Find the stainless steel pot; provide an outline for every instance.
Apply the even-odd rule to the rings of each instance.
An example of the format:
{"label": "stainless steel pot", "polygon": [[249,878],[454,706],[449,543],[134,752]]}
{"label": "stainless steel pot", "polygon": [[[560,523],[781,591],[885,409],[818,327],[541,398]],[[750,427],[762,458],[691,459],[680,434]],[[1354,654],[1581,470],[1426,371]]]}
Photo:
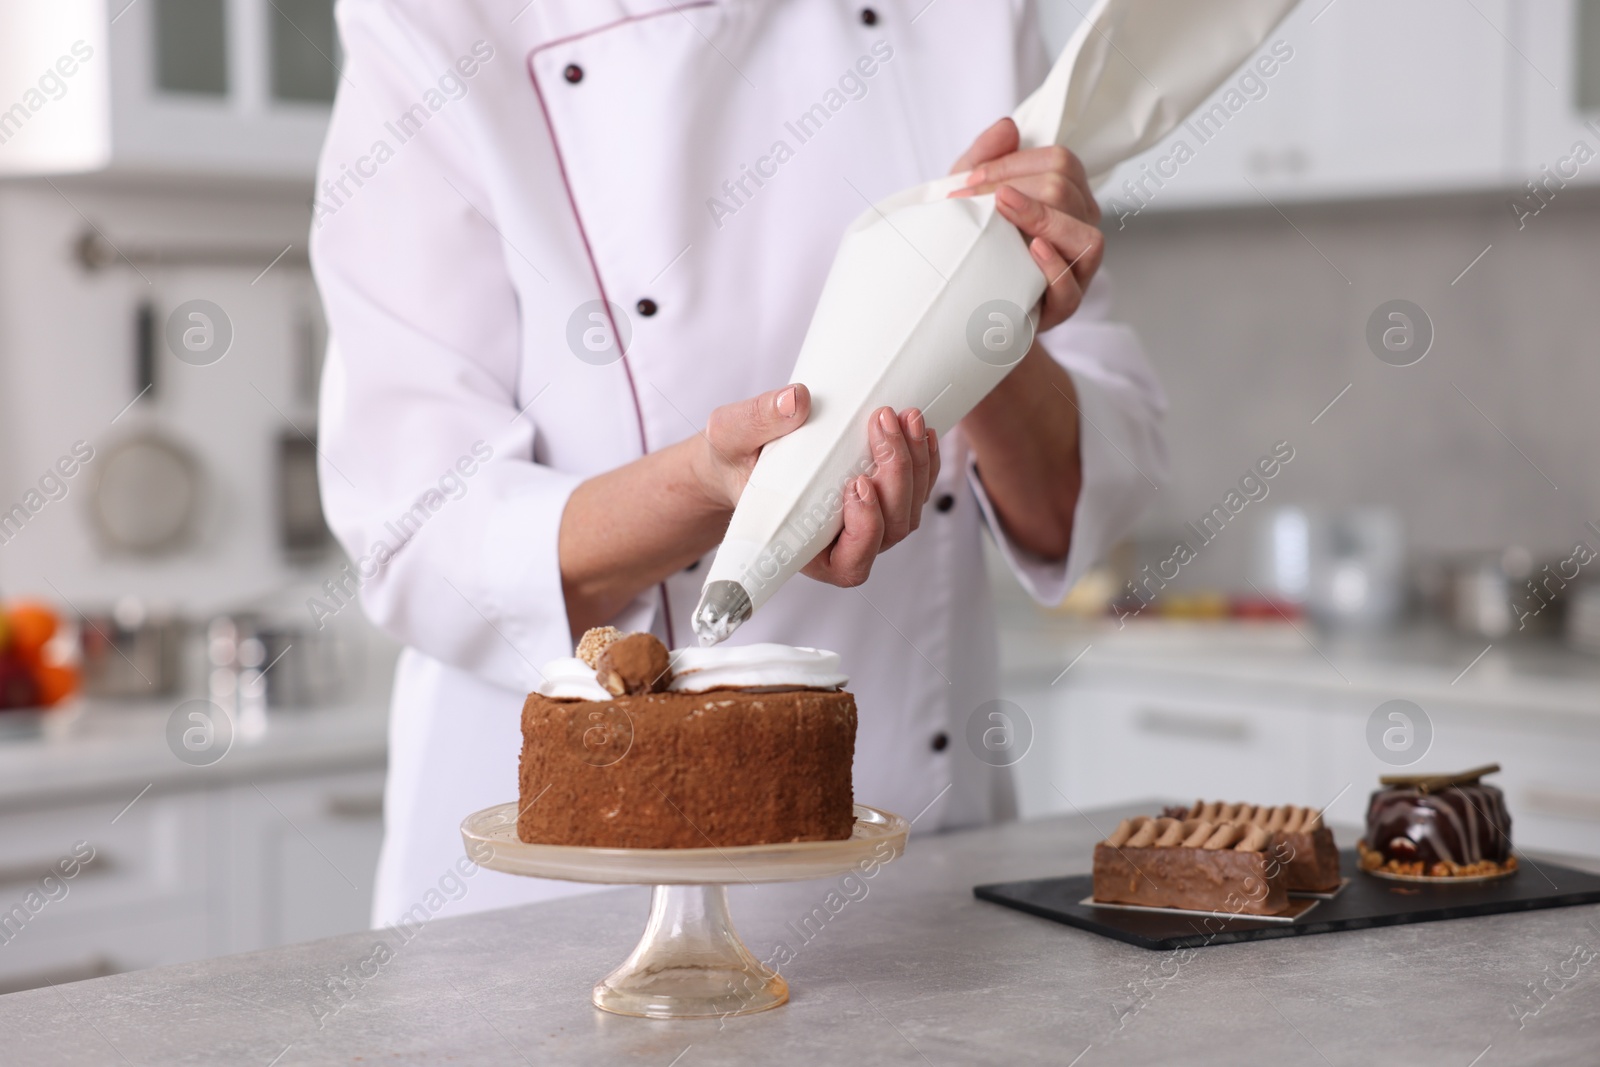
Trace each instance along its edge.
{"label": "stainless steel pot", "polygon": [[1528,550],[1513,546],[1501,552],[1463,556],[1447,562],[1442,609],[1452,627],[1462,633],[1488,639],[1499,639],[1517,636],[1546,636],[1558,630],[1564,605],[1558,595],[1547,602],[1534,594],[1528,585],[1536,572],[1536,562]]}
{"label": "stainless steel pot", "polygon": [[81,657],[82,689],[85,696],[108,699],[150,699],[170,697],[180,690],[182,683],[182,646],[187,623],[169,611],[153,609],[135,598],[123,598],[108,610],[87,611],[76,618]]}
{"label": "stainless steel pot", "polygon": [[359,658],[348,640],[334,628],[319,630],[253,613],[244,613],[214,618],[207,627],[208,657],[212,670],[209,689],[213,700],[226,706],[235,701],[241,713],[254,703],[266,708],[300,708],[326,706],[346,700],[358,687]]}

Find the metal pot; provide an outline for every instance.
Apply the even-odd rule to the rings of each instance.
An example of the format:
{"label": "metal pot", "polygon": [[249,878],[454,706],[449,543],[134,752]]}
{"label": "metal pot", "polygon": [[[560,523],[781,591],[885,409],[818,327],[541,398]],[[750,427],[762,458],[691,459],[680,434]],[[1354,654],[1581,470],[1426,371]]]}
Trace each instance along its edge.
{"label": "metal pot", "polygon": [[1566,617],[1566,637],[1569,644],[1584,651],[1600,654],[1600,582],[1587,581],[1580,584],[1571,594]]}
{"label": "metal pot", "polygon": [[1539,599],[1530,591],[1529,583],[1535,572],[1535,562],[1528,550],[1513,546],[1501,552],[1465,556],[1448,562],[1443,604],[1444,614],[1454,629],[1471,636],[1495,640],[1515,636],[1542,636],[1554,632],[1559,627],[1562,605],[1558,599],[1548,603]]}
{"label": "metal pot", "polygon": [[209,688],[213,702],[236,707],[242,715],[256,706],[263,708],[300,708],[325,706],[342,702],[357,689],[359,661],[349,641],[334,629],[317,630],[305,625],[274,620],[253,612],[213,618],[207,629],[208,657],[212,671]]}
{"label": "metal pot", "polygon": [[153,610],[135,598],[123,598],[109,610],[84,612],[77,617],[78,645],[81,656],[82,690],[86,696],[107,699],[152,699],[173,696],[182,686],[182,646],[187,624],[169,611]]}

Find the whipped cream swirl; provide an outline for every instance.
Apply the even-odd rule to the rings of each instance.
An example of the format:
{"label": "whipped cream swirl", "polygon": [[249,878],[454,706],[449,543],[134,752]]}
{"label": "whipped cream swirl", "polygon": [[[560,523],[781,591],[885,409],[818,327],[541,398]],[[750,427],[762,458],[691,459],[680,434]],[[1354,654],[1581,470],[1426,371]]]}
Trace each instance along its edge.
{"label": "whipped cream swirl", "polygon": [[550,661],[540,669],[543,679],[537,690],[543,696],[558,699],[580,699],[601,701],[612,699],[612,695],[599,684],[595,670],[576,657],[568,657]]}
{"label": "whipped cream swirl", "polygon": [[[771,643],[681,649],[671,653],[673,676],[669,692],[703,692],[718,689],[737,689],[753,691],[781,691],[799,689],[840,689],[848,682],[838,654],[829,651]],[[552,661],[540,669],[544,679],[537,689],[541,695],[556,699],[610,700],[614,697],[598,683],[595,671],[578,658],[570,657]]]}
{"label": "whipped cream swirl", "polygon": [[689,647],[672,653],[671,659],[674,675],[669,689],[678,692],[700,692],[721,688],[768,690],[806,688],[839,689],[848,682],[838,654],[822,650],[771,643],[738,646]]}

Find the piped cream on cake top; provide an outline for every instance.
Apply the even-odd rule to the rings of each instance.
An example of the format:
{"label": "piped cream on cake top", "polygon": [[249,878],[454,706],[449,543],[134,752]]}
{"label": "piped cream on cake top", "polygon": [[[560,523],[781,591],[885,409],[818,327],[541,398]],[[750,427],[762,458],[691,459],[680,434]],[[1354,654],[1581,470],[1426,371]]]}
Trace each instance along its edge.
{"label": "piped cream on cake top", "polygon": [[1114,848],[1195,848],[1210,851],[1229,849],[1242,852],[1263,852],[1271,837],[1264,826],[1245,822],[1213,821],[1197,818],[1180,820],[1172,817],[1154,818],[1139,816],[1123,820],[1104,844]]}
{"label": "piped cream on cake top", "polygon": [[706,692],[725,688],[754,692],[779,692],[805,689],[840,690],[848,683],[839,655],[833,652],[800,646],[766,643],[736,646],[692,647],[670,652],[651,634],[623,634],[610,626],[588,630],[580,641],[575,656],[553,660],[540,669],[543,679],[536,691],[551,699],[611,700],[619,696],[658,692]]}

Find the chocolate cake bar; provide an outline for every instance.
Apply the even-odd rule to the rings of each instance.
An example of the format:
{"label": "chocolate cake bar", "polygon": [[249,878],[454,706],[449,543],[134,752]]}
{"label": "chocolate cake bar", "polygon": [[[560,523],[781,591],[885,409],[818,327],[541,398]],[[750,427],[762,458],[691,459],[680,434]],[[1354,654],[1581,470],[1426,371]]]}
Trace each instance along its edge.
{"label": "chocolate cake bar", "polygon": [[1141,816],[1123,821],[1112,835],[1095,847],[1093,861],[1093,900],[1104,902],[1247,915],[1275,915],[1290,905],[1282,875],[1284,868],[1266,852],[1271,840],[1264,827],[1202,819],[1152,818]]}
{"label": "chocolate cake bar", "polygon": [[1455,878],[1500,874],[1516,869],[1517,862],[1511,851],[1511,820],[1500,789],[1480,781],[1482,776],[1500,770],[1497,764],[1451,775],[1399,775],[1382,777],[1382,788],[1372,794],[1367,815],[1367,835],[1358,845],[1362,869],[1415,877]]}
{"label": "chocolate cake bar", "polygon": [[1331,892],[1340,886],[1339,856],[1332,833],[1323,822],[1317,809],[1292,805],[1268,807],[1245,804],[1197,801],[1192,807],[1165,809],[1164,815],[1181,819],[1200,819],[1216,822],[1237,822],[1264,828],[1269,836],[1268,854],[1284,866],[1283,885],[1289,892]]}

